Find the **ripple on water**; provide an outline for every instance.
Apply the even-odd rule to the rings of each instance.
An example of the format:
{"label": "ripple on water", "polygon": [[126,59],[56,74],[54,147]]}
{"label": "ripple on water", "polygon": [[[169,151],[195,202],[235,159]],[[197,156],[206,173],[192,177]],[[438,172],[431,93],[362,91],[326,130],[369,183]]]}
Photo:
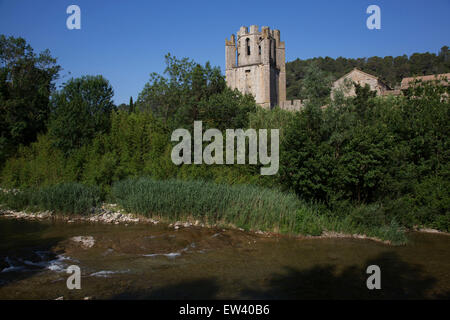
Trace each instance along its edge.
{"label": "ripple on water", "polygon": [[188,252],[190,248],[191,249],[196,247],[196,244],[193,242],[178,252],[166,253],[161,253],[145,254],[141,256],[147,257],[151,257],[164,256],[170,258],[174,258],[182,255],[181,254],[181,253],[186,252]]}
{"label": "ripple on water", "polygon": [[104,277],[106,278],[112,276],[110,275],[119,274],[129,273],[131,271],[128,269],[126,270],[118,270],[114,271],[110,270],[104,270],[100,271],[90,274],[90,276],[99,277]]}
{"label": "ripple on water", "polygon": [[165,256],[169,258],[174,258],[181,255],[181,253],[179,252],[172,252],[174,253],[160,254],[145,254],[142,256],[148,257]]}
{"label": "ripple on water", "polygon": [[33,261],[26,259],[20,258],[12,259],[8,257],[5,258],[5,261],[8,266],[2,269],[0,273],[15,272],[22,272],[39,271],[48,270],[56,272],[64,272],[68,266],[67,261],[78,262],[77,260],[73,259],[62,254],[57,255],[54,259],[51,258],[53,254],[51,252],[37,251],[33,252],[41,259],[38,261]]}

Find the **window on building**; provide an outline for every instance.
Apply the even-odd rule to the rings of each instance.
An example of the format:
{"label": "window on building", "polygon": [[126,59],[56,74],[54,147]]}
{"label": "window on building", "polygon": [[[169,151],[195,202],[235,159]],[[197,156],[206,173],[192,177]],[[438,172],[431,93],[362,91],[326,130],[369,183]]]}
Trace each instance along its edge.
{"label": "window on building", "polygon": [[246,45],[247,55],[250,55],[251,53],[250,44],[250,40],[248,37],[246,40]]}
{"label": "window on building", "polygon": [[259,40],[259,44],[260,43],[258,47],[259,55],[261,55],[261,43],[262,39],[260,36]]}

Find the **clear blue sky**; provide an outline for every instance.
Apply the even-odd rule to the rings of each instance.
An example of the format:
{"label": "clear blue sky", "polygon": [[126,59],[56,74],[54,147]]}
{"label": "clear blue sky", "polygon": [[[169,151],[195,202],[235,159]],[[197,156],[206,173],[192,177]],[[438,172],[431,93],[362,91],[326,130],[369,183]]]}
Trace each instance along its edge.
{"label": "clear blue sky", "polygon": [[[73,76],[102,74],[110,81],[114,89],[116,103],[128,102],[130,96],[136,97],[147,81],[151,72],[162,72],[164,68],[164,55],[169,52],[178,57],[189,57],[200,63],[208,61],[224,70],[224,40],[239,29],[241,25],[264,25],[281,30],[281,37],[286,43],[286,61],[320,56],[343,57],[393,56],[418,52],[437,52],[442,46],[450,44],[450,0],[415,1],[411,0],[370,1],[360,0],[325,1],[321,0],[303,1],[259,0],[255,1],[171,0],[162,1],[136,0],[131,1],[67,0],[0,0],[0,33],[23,37],[38,51],[48,48],[63,68],[63,80]],[[81,30],[67,30],[66,25],[66,9],[71,3],[81,7]],[[381,30],[368,30],[366,26],[366,9],[371,3],[381,7]]]}

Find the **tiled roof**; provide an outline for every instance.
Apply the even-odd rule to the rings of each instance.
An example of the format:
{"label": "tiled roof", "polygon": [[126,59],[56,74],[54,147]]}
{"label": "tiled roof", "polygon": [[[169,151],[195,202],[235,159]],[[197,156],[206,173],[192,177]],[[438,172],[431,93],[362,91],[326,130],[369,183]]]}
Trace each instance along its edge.
{"label": "tiled roof", "polygon": [[378,80],[378,77],[375,76],[362,71],[359,69],[355,67],[356,68],[354,68],[349,72],[344,75],[337,80],[335,81],[339,81],[341,79],[346,77],[350,74],[355,71],[365,75],[367,76]]}
{"label": "tiled roof", "polygon": [[[443,80],[440,82],[444,85],[449,85],[450,76],[450,72],[445,74],[439,74],[423,76],[411,77],[403,78],[402,82],[401,83],[401,89],[403,90],[409,88],[410,84],[415,81],[417,80],[425,82],[425,81],[438,80]],[[444,79],[447,78],[447,80]]]}

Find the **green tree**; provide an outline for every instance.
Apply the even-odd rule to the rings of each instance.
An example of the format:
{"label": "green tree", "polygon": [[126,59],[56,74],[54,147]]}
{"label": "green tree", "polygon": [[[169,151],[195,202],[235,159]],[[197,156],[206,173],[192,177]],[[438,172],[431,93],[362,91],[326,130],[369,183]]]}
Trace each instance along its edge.
{"label": "green tree", "polygon": [[135,105],[134,105],[132,96],[130,96],[129,109],[129,113],[131,113],[135,112]]}
{"label": "green tree", "polygon": [[198,120],[202,120],[205,124],[205,127],[213,128],[217,128],[220,130],[224,130],[228,128],[246,128],[249,124],[249,115],[255,111],[257,107],[253,97],[249,95],[243,95],[237,90],[232,90],[226,87],[222,92],[214,94],[207,98],[200,101],[199,104],[199,111]]}
{"label": "green tree", "polygon": [[154,73],[150,73],[150,79],[138,97],[137,103],[140,109],[153,112],[154,115],[163,119],[165,123],[173,122],[178,112],[185,108],[187,94],[190,90],[192,83],[192,77],[195,63],[187,58],[179,59],[168,54],[165,56],[166,64],[165,75]]}
{"label": "green tree", "polygon": [[107,132],[110,126],[110,114],[114,107],[112,100],[113,94],[113,90],[108,81],[101,76],[86,76],[69,80],[61,91],[57,92],[52,98],[52,114],[49,129],[50,134],[54,141],[54,145],[61,150],[66,153],[78,148],[89,143],[95,135]]}
{"label": "green tree", "polygon": [[312,64],[307,67],[305,74],[305,77],[303,81],[302,92],[302,96],[306,99],[311,103],[319,105],[323,105],[329,97],[331,91],[332,77],[325,72],[319,68],[317,64]]}
{"label": "green tree", "polygon": [[137,103],[140,110],[146,110],[150,111],[170,127],[175,128],[181,127],[190,128],[195,120],[202,120],[209,126],[220,128],[244,127],[248,125],[248,112],[255,110],[256,105],[252,96],[245,96],[237,91],[233,91],[226,87],[225,80],[218,67],[212,67],[208,62],[203,66],[186,58],[178,59],[168,54],[166,58],[166,69],[163,76],[152,72],[149,81],[139,95]]}
{"label": "green tree", "polygon": [[52,58],[48,50],[43,51],[39,55],[35,54],[31,46],[22,38],[6,37],[0,34],[0,164],[8,156],[14,152],[19,144],[28,144],[36,139],[38,133],[45,131],[49,112],[49,97],[54,87],[54,82],[57,78],[61,67],[56,64],[56,59]]}

